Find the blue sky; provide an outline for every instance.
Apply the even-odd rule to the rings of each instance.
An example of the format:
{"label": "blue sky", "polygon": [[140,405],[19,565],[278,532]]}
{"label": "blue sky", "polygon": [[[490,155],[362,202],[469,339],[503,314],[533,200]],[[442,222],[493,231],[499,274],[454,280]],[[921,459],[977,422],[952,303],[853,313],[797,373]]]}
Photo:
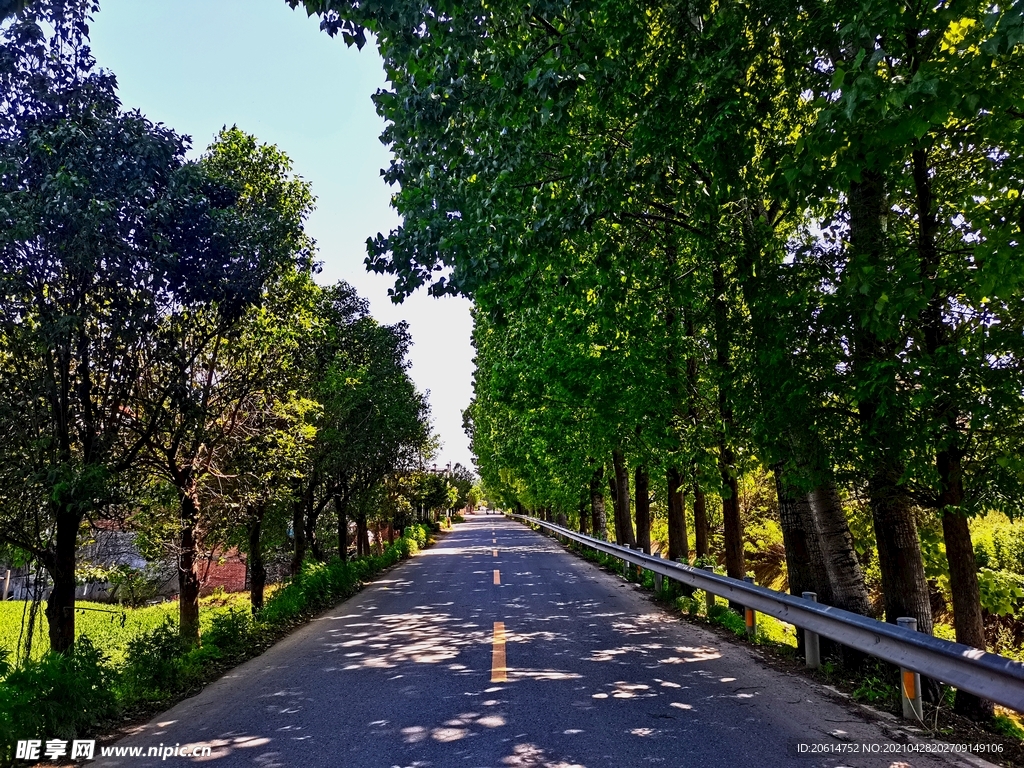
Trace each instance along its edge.
{"label": "blue sky", "polygon": [[192,137],[195,154],[204,149],[222,126],[234,124],[285,151],[293,160],[295,171],[311,183],[319,204],[307,227],[318,243],[323,270],[318,279],[325,283],[345,279],[370,301],[374,316],[387,324],[406,319],[413,335],[412,376],[421,390],[429,390],[435,428],[444,443],[439,462],[471,463],[468,442],[461,427],[461,412],[471,397],[472,362],[470,304],[467,300],[417,295],[397,307],[386,297],[390,279],[364,272],[365,238],[394,227],[398,218],[388,205],[391,192],[379,176],[390,160],[388,150],[377,140],[384,124],[376,114],[369,96],[386,85],[380,58],[370,45],[359,52],[319,31],[317,19],[288,7],[284,0],[104,0],[91,28],[93,51],[99,65],[115,72],[123,105]]}

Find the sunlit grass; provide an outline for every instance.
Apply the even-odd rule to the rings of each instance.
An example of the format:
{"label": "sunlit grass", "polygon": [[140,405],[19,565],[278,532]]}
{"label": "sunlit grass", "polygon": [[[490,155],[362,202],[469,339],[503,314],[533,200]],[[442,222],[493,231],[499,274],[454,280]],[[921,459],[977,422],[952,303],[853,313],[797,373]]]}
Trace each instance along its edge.
{"label": "sunlit grass", "polygon": [[1024,714],[1014,712],[1011,710],[997,706],[994,722],[995,729],[1005,736],[1024,742]]}
{"label": "sunlit grass", "polygon": [[[168,601],[156,605],[137,608],[129,608],[114,604],[83,601],[76,604],[76,637],[88,636],[97,648],[109,657],[110,663],[119,664],[123,659],[123,653],[129,639],[157,627],[168,617],[177,620],[178,601]],[[22,629],[24,619],[26,630],[28,617],[26,601],[7,601],[0,604],[0,646],[14,654],[20,638],[23,648],[26,638]],[[208,627],[215,616],[226,612],[232,608],[248,608],[249,592],[219,593],[201,599],[200,619],[201,631]],[[47,625],[41,604],[36,617],[31,646],[33,658],[39,659],[48,648]]]}

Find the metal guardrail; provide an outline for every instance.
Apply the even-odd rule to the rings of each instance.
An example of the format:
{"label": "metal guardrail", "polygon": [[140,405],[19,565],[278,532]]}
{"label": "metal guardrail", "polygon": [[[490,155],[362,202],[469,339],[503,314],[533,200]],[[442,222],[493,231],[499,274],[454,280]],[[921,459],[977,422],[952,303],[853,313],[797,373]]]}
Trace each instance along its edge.
{"label": "metal guardrail", "polygon": [[571,540],[687,585],[730,600],[743,606],[827,638],[848,647],[948,684],[1019,712],[1024,712],[1024,664],[998,655],[794,596],[650,555],[591,537],[551,523],[510,513],[509,517],[543,528]]}

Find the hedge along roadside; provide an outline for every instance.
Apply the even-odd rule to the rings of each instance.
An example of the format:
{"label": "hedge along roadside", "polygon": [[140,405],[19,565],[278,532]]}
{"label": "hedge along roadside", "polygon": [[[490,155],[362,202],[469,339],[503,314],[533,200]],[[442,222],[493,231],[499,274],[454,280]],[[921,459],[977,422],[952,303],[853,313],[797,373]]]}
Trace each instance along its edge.
{"label": "hedge along roadside", "polygon": [[27,739],[72,739],[100,732],[117,717],[143,718],[198,690],[231,667],[257,655],[295,627],[358,592],[362,585],[401,560],[407,559],[432,542],[430,526],[419,524],[406,528],[403,535],[379,554],[344,562],[336,557],[325,563],[306,560],[299,572],[269,598],[264,609],[255,616],[246,611],[234,609],[215,617],[196,648],[183,646],[175,622],[168,618],[162,625],[129,639],[123,664],[111,665],[86,636],[79,639],[67,656],[48,651],[40,660],[27,660],[17,669],[10,664],[8,652],[0,647],[0,766],[14,765],[15,741]]}

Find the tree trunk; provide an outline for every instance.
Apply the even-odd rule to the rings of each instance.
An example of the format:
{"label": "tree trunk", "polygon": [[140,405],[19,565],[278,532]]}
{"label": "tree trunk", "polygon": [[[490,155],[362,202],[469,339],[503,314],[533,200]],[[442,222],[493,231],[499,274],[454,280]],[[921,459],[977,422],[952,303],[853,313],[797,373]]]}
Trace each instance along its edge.
{"label": "tree trunk", "polygon": [[834,480],[829,480],[813,488],[808,498],[820,545],[820,549],[834,606],[863,615],[870,615],[870,604],[862,568],[858,559],[847,519]]}
{"label": "tree trunk", "polygon": [[713,299],[716,349],[716,362],[719,374],[718,403],[721,426],[719,437],[719,465],[721,477],[725,558],[727,575],[741,580],[745,575],[742,523],[740,513],[738,493],[738,471],[732,446],[733,416],[731,397],[731,378],[732,372],[731,349],[731,330],[729,325],[724,268],[717,259],[712,272],[714,295]]}
{"label": "tree trunk", "polygon": [[197,558],[198,534],[200,507],[196,489],[194,483],[189,483],[181,493],[180,504],[180,529],[178,567],[179,597],[179,632],[183,641],[191,646],[199,642],[199,603],[200,583]]}
{"label": "tree trunk", "polygon": [[673,466],[666,471],[666,477],[668,492],[668,558],[673,561],[681,559],[685,562],[689,563],[688,537],[685,507],[685,494],[682,475],[677,467]]}
{"label": "tree trunk", "polygon": [[912,508],[908,498],[898,482],[901,472],[895,467],[878,470],[869,482],[870,501],[877,544],[887,622],[895,624],[898,617],[912,617],[918,620],[918,631],[932,634],[932,618],[929,591],[923,568],[920,541]]}
{"label": "tree trunk", "polygon": [[317,504],[315,498],[315,485],[311,482],[304,500],[304,518],[305,540],[308,550],[312,551],[314,557],[319,561],[323,561],[325,557],[321,543],[316,535],[317,523],[324,504]]}
{"label": "tree trunk", "polygon": [[[869,376],[870,388],[858,404],[858,413],[870,463],[868,486],[883,586],[886,621],[894,623],[899,616],[917,618],[919,631],[932,634],[932,619],[930,601],[913,510],[901,483],[903,466],[899,457],[899,410],[887,411],[883,405],[895,401],[896,384],[890,371],[895,352],[891,343],[876,335],[867,321],[858,320],[853,337],[854,373]],[[860,181],[851,181],[849,192],[851,267],[869,266],[880,269],[884,268],[885,237],[883,224],[887,211],[884,175],[875,171],[863,170]],[[865,306],[860,312],[867,315],[873,309]],[[880,378],[877,371],[881,368],[886,378]]]}
{"label": "tree trunk", "polygon": [[694,481],[693,494],[694,499],[693,508],[695,535],[695,554],[697,558],[705,558],[709,556],[709,525],[707,516],[705,495],[698,482]]}
{"label": "tree trunk", "polygon": [[357,514],[357,548],[358,556],[362,557],[370,554],[367,520],[365,512]]}
{"label": "tree trunk", "polygon": [[581,501],[580,503],[578,512],[579,516],[579,532],[583,535],[589,535],[589,513],[588,506],[586,501]]}
{"label": "tree trunk", "polygon": [[[785,547],[790,593],[800,597],[804,591],[815,592],[819,603],[827,605],[837,605],[835,575],[824,547],[820,526],[814,510],[810,495],[787,483],[780,467],[775,469],[776,487],[779,501],[780,519]],[[857,667],[863,659],[864,655],[820,637],[820,650],[823,656],[838,655],[846,667]],[[802,651],[804,642],[803,633],[798,633],[798,647]],[[863,589],[863,577],[859,583]]]}
{"label": "tree trunk", "polygon": [[[944,505],[942,512],[943,533],[949,570],[956,641],[986,651],[986,641],[974,549],[967,517],[958,509],[963,499],[962,474],[959,455],[953,450],[944,450],[938,454],[938,468],[944,492],[940,500]],[[965,691],[957,690],[953,709],[960,714],[979,720],[991,719],[994,713],[993,703]]]}
{"label": "tree trunk", "polygon": [[613,520],[613,524],[615,535],[615,543],[621,543],[624,536],[621,525],[621,516],[618,510],[619,506],[619,496],[617,490],[617,486],[614,469],[608,478],[609,490],[612,504]]}
{"label": "tree trunk", "polygon": [[[960,510],[964,496],[961,453],[958,438],[957,409],[953,396],[958,386],[956,381],[945,381],[945,394],[934,398],[932,405],[939,423],[944,423],[948,444],[937,448],[936,462],[940,483],[938,511],[942,518],[943,533],[949,570],[956,638],[958,642],[985,650],[986,643],[974,551],[967,518]],[[931,286],[933,291],[924,314],[924,333],[927,352],[933,360],[950,344],[949,331],[943,319],[943,309],[946,298],[936,278],[941,263],[936,241],[940,221],[936,217],[931,180],[931,168],[926,148],[912,152],[912,160],[918,216],[918,252],[922,282]],[[955,711],[974,719],[990,719],[994,713],[993,704],[965,691],[957,690],[954,706]]]}
{"label": "tree trunk", "polygon": [[75,594],[76,588],[75,573],[78,530],[83,516],[65,510],[56,512],[56,526],[53,548],[43,556],[42,561],[52,580],[53,584],[45,608],[51,650],[62,654],[70,651],[75,640]]}
{"label": "tree trunk", "polygon": [[[664,311],[665,319],[665,334],[666,387],[670,413],[666,426],[669,441],[677,455],[680,449],[679,429],[684,422],[684,401],[679,349],[679,317],[676,287],[678,282],[678,254],[670,233],[666,230],[666,269],[663,284],[665,291]],[[682,473],[677,465],[673,463],[666,469],[667,495],[667,514],[668,558],[674,562],[679,559],[689,563],[688,541]],[[690,393],[689,402],[691,406],[689,415],[695,418],[696,412],[693,406],[693,393]],[[688,376],[687,385],[691,384]]]}
{"label": "tree trunk", "polygon": [[[693,483],[695,544],[695,557],[700,558],[706,558],[709,554],[709,528],[706,510],[706,500],[697,478],[696,465],[692,469],[694,479]],[[696,428],[700,421],[700,412],[697,406],[698,400],[698,364],[696,356],[691,354],[687,359],[686,376],[688,395],[688,415],[692,427]],[[686,335],[693,342],[696,338],[696,331],[694,322],[691,314],[686,314]]]}
{"label": "tree trunk", "polygon": [[621,535],[616,543],[632,547],[636,545],[631,513],[631,503],[629,487],[629,478],[624,455],[621,449],[614,449],[613,454],[613,464],[615,480],[615,508],[617,535]]}
{"label": "tree trunk", "polygon": [[[728,493],[728,497],[722,500],[725,555],[727,575],[733,578],[742,579],[746,574],[741,515],[740,510],[738,492],[738,479],[732,469],[724,469],[723,474],[723,494]],[[725,466],[730,467],[734,461],[732,451],[726,448],[723,454],[726,458]]]}
{"label": "tree trunk", "polygon": [[293,553],[291,563],[291,571],[292,575],[298,574],[305,558],[306,550],[305,525],[305,509],[304,504],[305,492],[302,497],[295,499],[292,505],[292,513]]}
{"label": "tree trunk", "polygon": [[334,494],[334,503],[338,520],[337,529],[337,544],[339,557],[343,562],[347,562],[348,540],[347,494],[347,491],[340,494]]}
{"label": "tree trunk", "polygon": [[807,496],[785,482],[781,468],[777,467],[774,472],[779,506],[780,522],[785,550],[789,589],[790,593],[800,597],[804,591],[812,591],[818,593],[820,602],[829,604],[831,598],[821,594],[819,583],[820,577],[815,573],[814,560],[821,560],[811,555],[811,548],[818,545],[816,531],[807,528],[811,514]]}
{"label": "tree trunk", "polygon": [[602,488],[603,483],[604,467],[600,465],[594,472],[590,482],[591,521],[594,537],[600,540],[605,540],[607,535],[606,513],[605,504]]}
{"label": "tree trunk", "polygon": [[636,512],[637,543],[644,553],[651,554],[651,521],[649,483],[649,478],[646,468],[642,466],[636,466],[634,473],[634,485]]}
{"label": "tree trunk", "polygon": [[266,580],[266,570],[262,553],[262,545],[261,538],[264,510],[262,506],[250,518],[248,529],[248,549],[247,566],[249,574],[251,610],[255,616],[264,606],[264,595]]}

